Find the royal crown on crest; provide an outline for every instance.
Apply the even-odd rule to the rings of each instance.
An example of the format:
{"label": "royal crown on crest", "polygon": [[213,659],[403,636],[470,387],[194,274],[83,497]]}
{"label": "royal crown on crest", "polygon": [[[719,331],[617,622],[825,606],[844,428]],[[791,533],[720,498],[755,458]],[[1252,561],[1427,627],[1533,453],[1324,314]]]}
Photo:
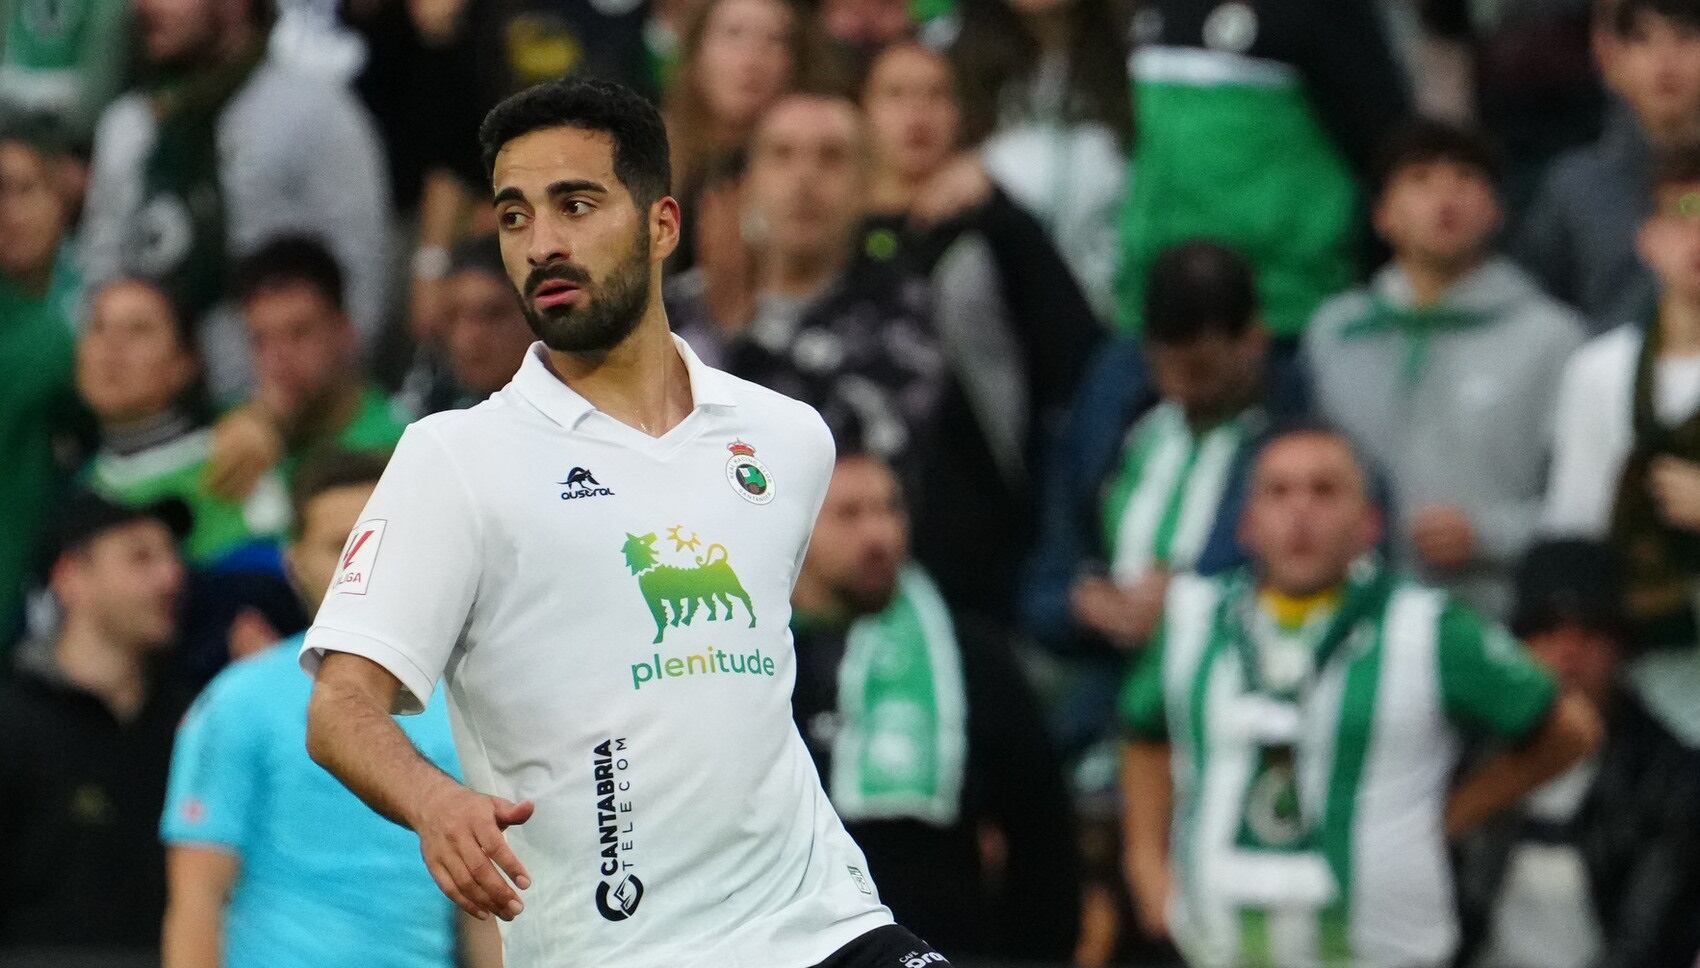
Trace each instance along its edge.
{"label": "royal crown on crest", "polygon": [[754,457],[756,452],[754,448],[739,440],[728,445],[728,449],[732,454],[743,457]]}

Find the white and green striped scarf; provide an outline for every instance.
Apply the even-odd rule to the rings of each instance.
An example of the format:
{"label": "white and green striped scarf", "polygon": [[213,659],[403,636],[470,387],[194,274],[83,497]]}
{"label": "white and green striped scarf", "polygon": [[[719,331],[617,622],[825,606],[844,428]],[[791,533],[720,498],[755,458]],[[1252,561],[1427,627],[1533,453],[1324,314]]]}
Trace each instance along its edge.
{"label": "white and green striped scarf", "polygon": [[967,706],[960,651],[949,611],[933,582],[921,569],[909,565],[901,572],[896,599],[881,613],[860,619],[850,627],[838,678],[838,710],[842,721],[833,745],[830,785],[832,803],[844,820],[915,819],[946,827],[959,818],[967,751]]}
{"label": "white and green striped scarf", "polygon": [[1259,411],[1246,411],[1196,435],[1179,404],[1164,401],[1134,425],[1124,447],[1122,463],[1107,489],[1104,505],[1104,541],[1110,557],[1110,577],[1122,585],[1131,585],[1157,566],[1173,572],[1193,571],[1207,546],[1238,456],[1263,422]]}

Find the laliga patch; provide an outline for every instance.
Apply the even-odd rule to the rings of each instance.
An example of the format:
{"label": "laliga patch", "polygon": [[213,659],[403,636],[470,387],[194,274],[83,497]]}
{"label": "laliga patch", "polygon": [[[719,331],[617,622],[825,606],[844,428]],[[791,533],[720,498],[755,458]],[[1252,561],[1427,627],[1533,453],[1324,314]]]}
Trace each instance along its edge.
{"label": "laliga patch", "polygon": [[365,595],[367,591],[375,562],[387,524],[385,519],[376,519],[359,523],[351,533],[343,551],[339,569],[330,590],[336,593]]}

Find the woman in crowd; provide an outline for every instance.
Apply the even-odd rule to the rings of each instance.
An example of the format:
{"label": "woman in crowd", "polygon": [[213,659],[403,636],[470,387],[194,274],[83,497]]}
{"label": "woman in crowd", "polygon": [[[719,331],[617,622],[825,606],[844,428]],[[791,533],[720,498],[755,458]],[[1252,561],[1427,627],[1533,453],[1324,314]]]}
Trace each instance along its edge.
{"label": "woman in crowd", "polygon": [[[696,208],[708,173],[742,148],[765,109],[811,71],[818,57],[805,19],[783,0],[706,0],[687,22],[679,63],[666,97],[665,110],[671,145],[675,193],[688,211]],[[695,263],[693,237],[688,232],[674,258],[678,269]]]}
{"label": "woman in crowd", "polygon": [[[951,51],[958,72],[967,141],[978,146],[978,163],[1004,190],[1043,222],[1100,317],[1111,317],[1117,225],[1125,184],[1132,123],[1126,56],[1127,28],[1112,0],[960,0],[960,33]],[[969,184],[976,176],[966,165],[960,177]]]}

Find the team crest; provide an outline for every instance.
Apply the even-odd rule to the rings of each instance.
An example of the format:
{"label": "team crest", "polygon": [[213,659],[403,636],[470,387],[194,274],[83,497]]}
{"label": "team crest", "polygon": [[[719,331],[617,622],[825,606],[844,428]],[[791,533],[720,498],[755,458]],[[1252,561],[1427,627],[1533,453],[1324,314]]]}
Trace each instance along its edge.
{"label": "team crest", "polygon": [[751,628],[756,627],[756,617],[750,596],[731,567],[727,550],[723,544],[712,543],[703,548],[700,537],[694,532],[687,534],[682,524],[668,530],[668,540],[673,543],[673,555],[693,564],[663,563],[663,549],[656,549],[657,535],[653,532],[643,535],[628,534],[621,550],[656,624],[654,644],[661,643],[668,629],[691,625],[701,610],[706,610],[705,621],[730,620],[736,617],[734,601],[741,602]]}
{"label": "team crest", "polygon": [[746,500],[757,505],[769,504],[775,496],[772,476],[765,464],[755,457],[755,448],[739,440],[727,446],[731,454],[726,466],[726,476],[734,491]]}

